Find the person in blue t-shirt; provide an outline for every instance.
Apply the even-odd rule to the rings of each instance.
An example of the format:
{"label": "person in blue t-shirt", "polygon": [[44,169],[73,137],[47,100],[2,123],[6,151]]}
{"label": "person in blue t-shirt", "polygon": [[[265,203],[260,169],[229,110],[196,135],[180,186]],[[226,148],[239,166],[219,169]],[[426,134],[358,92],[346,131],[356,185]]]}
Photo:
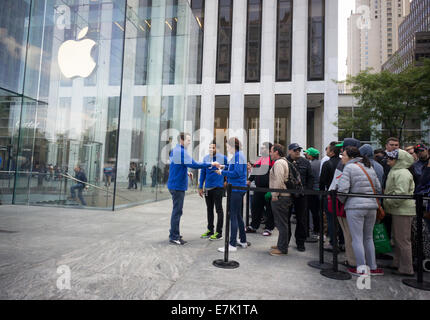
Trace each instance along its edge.
{"label": "person in blue t-shirt", "polygon": [[197,169],[208,168],[212,166],[219,166],[218,162],[200,163],[194,161],[190,155],[186,152],[186,148],[191,144],[191,136],[187,133],[181,132],[178,137],[178,143],[174,149],[170,153],[169,160],[170,158],[170,164],[168,182],[167,186],[172,196],[173,204],[173,208],[171,218],[171,227],[169,237],[170,243],[178,245],[183,245],[186,243],[180,235],[179,225],[182,214],[185,195],[185,192],[188,188],[188,176],[192,178],[192,174],[187,170],[188,168]]}
{"label": "person in blue t-shirt", "polygon": [[[206,169],[201,169],[199,187],[199,194],[202,198],[204,193],[207,209],[207,219],[208,223],[207,230],[200,238],[209,238],[209,240],[218,240],[222,239],[223,218],[223,214],[222,200],[224,192],[224,177],[216,173],[216,168],[204,168]],[[216,143],[215,139],[209,146],[209,154],[204,157],[203,162],[217,162],[223,165],[227,165],[228,161],[224,155],[217,153]],[[217,216],[217,223],[216,230],[214,233],[214,205],[215,205]],[[205,185],[203,191],[203,183]]]}
{"label": "person in blue t-shirt", "polygon": [[[218,174],[227,177],[227,182],[233,186],[243,187],[247,187],[247,162],[245,157],[241,150],[241,144],[238,138],[232,137],[227,142],[227,150],[229,154],[233,154],[233,156],[229,162],[225,167],[219,164],[216,165],[218,169],[224,169],[216,171]],[[230,203],[230,216],[231,230],[230,241],[228,250],[231,252],[237,251],[236,244],[245,249],[248,245],[246,237],[244,222],[242,216],[243,197],[246,191],[242,190],[232,189]],[[225,248],[223,247],[217,250],[224,253]],[[239,243],[237,240],[237,233],[239,229]]]}

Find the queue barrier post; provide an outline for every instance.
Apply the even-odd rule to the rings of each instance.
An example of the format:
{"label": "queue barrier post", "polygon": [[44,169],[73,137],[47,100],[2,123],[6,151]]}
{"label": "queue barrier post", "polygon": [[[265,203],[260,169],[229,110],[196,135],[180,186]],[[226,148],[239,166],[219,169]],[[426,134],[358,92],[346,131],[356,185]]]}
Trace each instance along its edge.
{"label": "queue barrier post", "polygon": [[319,214],[320,218],[319,225],[320,230],[319,237],[319,260],[317,261],[311,261],[307,264],[311,267],[319,269],[328,269],[332,268],[332,264],[324,262],[324,240],[323,211],[325,199],[324,195],[320,197],[319,206]]}
{"label": "queue barrier post", "polygon": [[402,279],[403,284],[407,285],[407,286],[426,291],[430,291],[430,282],[423,280],[423,231],[423,208],[424,210],[423,201],[423,194],[415,194],[416,203],[417,223],[416,247],[417,249],[417,279]]}
{"label": "queue barrier post", "polygon": [[228,183],[227,188],[227,203],[225,233],[224,259],[218,259],[213,261],[213,265],[220,268],[229,269],[233,269],[238,268],[240,264],[238,262],[234,261],[230,261],[228,260],[230,231],[230,207],[232,189],[232,185]]}
{"label": "queue barrier post", "polygon": [[352,278],[351,274],[343,271],[338,271],[338,254],[339,250],[338,245],[338,226],[339,228],[337,217],[337,191],[335,190],[330,191],[330,196],[332,200],[332,208],[334,225],[333,226],[333,247],[334,245],[333,252],[333,260],[332,269],[325,269],[321,270],[320,274],[331,279],[340,280],[348,280]]}

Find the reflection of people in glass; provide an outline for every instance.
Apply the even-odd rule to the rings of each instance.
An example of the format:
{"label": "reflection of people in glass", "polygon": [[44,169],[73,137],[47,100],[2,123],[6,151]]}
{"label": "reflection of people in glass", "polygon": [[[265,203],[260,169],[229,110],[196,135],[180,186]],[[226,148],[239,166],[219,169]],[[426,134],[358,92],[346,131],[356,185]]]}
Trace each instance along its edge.
{"label": "reflection of people in glass", "polygon": [[72,200],[76,200],[76,196],[75,191],[76,189],[78,192],[78,197],[82,204],[82,205],[86,205],[86,204],[85,200],[82,195],[82,191],[85,187],[85,183],[83,182],[87,182],[87,179],[85,174],[78,164],[74,169],[75,173],[75,178],[80,182],[76,181],[77,183],[70,188]]}
{"label": "reflection of people in glass", "polygon": [[155,188],[154,187],[156,186],[157,178],[157,167],[154,165],[152,168],[151,172],[151,176],[152,182],[151,187]]}
{"label": "reflection of people in glass", "polygon": [[108,163],[109,164],[106,164],[103,170],[105,179],[105,186],[110,186],[112,178],[113,170],[112,166]]}
{"label": "reflection of people in glass", "polygon": [[130,167],[128,176],[129,180],[128,189],[132,189],[133,188],[137,189],[136,178],[136,165],[134,162],[130,164]]}
{"label": "reflection of people in glass", "polygon": [[146,186],[147,168],[146,170],[146,167],[147,163],[146,162],[142,169],[142,185],[145,186]]}

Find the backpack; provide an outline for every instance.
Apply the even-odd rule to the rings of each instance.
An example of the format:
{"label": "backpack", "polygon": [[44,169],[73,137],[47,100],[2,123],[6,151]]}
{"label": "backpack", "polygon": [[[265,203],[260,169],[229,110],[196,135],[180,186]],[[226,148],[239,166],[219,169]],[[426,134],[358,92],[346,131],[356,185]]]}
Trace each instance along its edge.
{"label": "backpack", "polygon": [[[288,176],[288,181],[285,182],[287,189],[290,189],[303,191],[304,189],[301,181],[300,174],[298,170],[295,165],[285,158],[283,158],[288,164],[289,171]],[[297,198],[304,195],[297,193],[295,193],[291,196]]]}

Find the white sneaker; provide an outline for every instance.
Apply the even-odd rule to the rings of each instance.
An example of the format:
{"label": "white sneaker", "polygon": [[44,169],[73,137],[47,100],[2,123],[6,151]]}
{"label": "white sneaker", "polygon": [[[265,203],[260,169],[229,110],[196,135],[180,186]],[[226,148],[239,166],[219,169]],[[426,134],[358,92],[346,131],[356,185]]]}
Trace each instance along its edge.
{"label": "white sneaker", "polygon": [[[229,252],[233,252],[237,251],[237,248],[233,246],[232,247],[229,243],[229,247],[228,250]],[[222,248],[218,248],[218,251],[221,252],[225,252],[225,247],[220,247]]]}
{"label": "white sneaker", "polygon": [[246,242],[243,243],[239,241],[237,241],[237,245],[238,245],[243,248],[247,248],[248,247],[248,243]]}

